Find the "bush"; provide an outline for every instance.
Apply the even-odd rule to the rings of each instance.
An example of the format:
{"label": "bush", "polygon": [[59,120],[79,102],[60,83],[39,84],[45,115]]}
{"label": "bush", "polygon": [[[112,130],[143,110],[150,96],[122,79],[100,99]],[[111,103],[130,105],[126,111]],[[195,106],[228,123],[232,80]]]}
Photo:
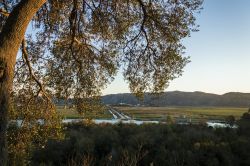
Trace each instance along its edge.
{"label": "bush", "polygon": [[235,130],[230,128],[220,129],[212,129],[205,126],[189,126],[171,125],[155,124],[135,125],[129,124],[107,125],[96,125],[72,124],[67,126],[66,139],[61,141],[53,140],[48,142],[44,149],[37,149],[33,154],[32,161],[32,165],[114,165],[157,165],[181,165],[190,166],[199,165],[203,166],[244,165],[250,164],[250,144],[247,138],[239,136]]}

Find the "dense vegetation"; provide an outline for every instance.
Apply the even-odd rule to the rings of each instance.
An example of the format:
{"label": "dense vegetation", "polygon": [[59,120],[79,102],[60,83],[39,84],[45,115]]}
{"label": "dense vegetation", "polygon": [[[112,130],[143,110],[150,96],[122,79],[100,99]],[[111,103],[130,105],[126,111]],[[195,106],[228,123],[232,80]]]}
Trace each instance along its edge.
{"label": "dense vegetation", "polygon": [[102,124],[104,125],[86,124],[72,124],[67,126],[66,131],[66,139],[62,140],[50,140],[43,149],[37,149],[33,154],[31,164],[34,165],[119,165],[147,165],[194,166],[242,166],[250,166],[250,136],[248,132],[250,128],[250,114],[246,112],[238,122],[240,126],[239,129],[221,128],[215,129],[200,125],[188,126],[156,124],[136,125],[128,125],[122,124],[114,125]]}
{"label": "dense vegetation", "polygon": [[221,95],[207,93],[201,92],[188,92],[174,91],[172,92],[165,92],[158,96],[147,94],[144,95],[144,101],[140,100],[130,93],[119,94],[107,95],[102,97],[102,101],[106,104],[111,104],[116,105],[122,103],[124,103],[134,105],[139,105],[137,104],[148,106],[216,106],[239,107],[249,107],[250,105],[250,94],[248,93],[244,93],[232,92]]}

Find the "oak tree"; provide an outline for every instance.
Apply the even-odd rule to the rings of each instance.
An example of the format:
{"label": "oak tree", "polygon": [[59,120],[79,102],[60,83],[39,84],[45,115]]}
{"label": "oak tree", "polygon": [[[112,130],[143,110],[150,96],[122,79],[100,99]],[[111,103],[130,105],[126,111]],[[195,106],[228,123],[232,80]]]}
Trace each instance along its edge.
{"label": "oak tree", "polygon": [[[101,91],[113,78],[119,68],[123,69],[123,74],[129,85],[131,91],[137,94],[141,94],[146,91],[161,92],[168,86],[169,81],[181,75],[183,67],[188,63],[188,58],[183,56],[184,47],[181,42],[183,38],[188,37],[192,31],[196,31],[195,18],[195,13],[200,11],[203,0],[75,0],[0,0],[0,7],[0,165],[6,165],[7,157],[7,148],[6,135],[8,115],[13,109],[16,114],[15,118],[20,118],[26,126],[27,130],[37,122],[36,117],[45,121],[43,126],[58,126],[52,124],[56,118],[52,97],[60,97],[65,98],[74,97],[78,103],[85,102],[90,98],[100,95]],[[29,25],[30,30],[26,31]],[[37,116],[32,114],[40,114]]]}

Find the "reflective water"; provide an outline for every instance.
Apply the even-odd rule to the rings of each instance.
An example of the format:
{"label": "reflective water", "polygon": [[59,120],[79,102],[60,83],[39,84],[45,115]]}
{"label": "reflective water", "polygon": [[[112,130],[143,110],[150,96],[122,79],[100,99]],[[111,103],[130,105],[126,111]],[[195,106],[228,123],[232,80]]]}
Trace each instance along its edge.
{"label": "reflective water", "polygon": [[[129,124],[135,124],[139,125],[144,124],[158,124],[163,122],[157,121],[136,120],[128,119],[130,120],[126,119],[94,119],[90,121],[94,122],[96,124],[108,123],[109,124],[116,124],[120,123]],[[231,126],[228,124],[227,123],[213,122],[208,121],[206,124],[208,127],[219,128],[225,128],[227,127],[232,128],[236,128],[239,126],[235,125]],[[86,119],[64,119],[63,118],[62,123],[75,123],[84,121]],[[16,123],[17,126],[21,126],[22,124],[22,120],[17,120],[15,121],[13,120],[9,122],[12,123]],[[39,121],[38,119],[38,123],[43,124],[44,122],[44,121],[40,119]],[[188,125],[185,123],[186,124],[180,123],[177,124],[184,125]]]}
{"label": "reflective water", "polygon": [[[153,123],[157,124],[160,122],[158,121],[145,121],[135,120],[131,120],[115,119],[93,119],[92,121],[97,124],[105,123],[114,124],[120,123],[129,124],[134,124],[141,125],[139,124]],[[65,119],[61,122],[66,123],[71,123],[80,122],[84,120],[85,119]]]}

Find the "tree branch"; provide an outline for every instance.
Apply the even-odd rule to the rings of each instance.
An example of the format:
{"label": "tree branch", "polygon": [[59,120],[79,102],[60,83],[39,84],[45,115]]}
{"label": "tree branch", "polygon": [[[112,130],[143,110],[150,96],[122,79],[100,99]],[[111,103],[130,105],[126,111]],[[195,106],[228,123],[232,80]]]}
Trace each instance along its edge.
{"label": "tree branch", "polygon": [[145,5],[144,4],[142,1],[143,0],[137,0],[142,10],[143,14],[142,22],[140,28],[140,29],[137,35],[136,35],[126,43],[124,48],[125,48],[129,45],[128,44],[136,40],[141,34],[142,33],[144,34],[147,44],[146,48],[145,46],[144,54],[145,52],[145,51],[148,47],[149,43],[148,45],[149,41],[148,36],[146,31],[144,27],[146,20],[148,16]]}
{"label": "tree branch", "polygon": [[21,48],[23,57],[28,68],[29,69],[30,77],[36,82],[39,87],[39,89],[37,93],[36,97],[41,93],[43,94],[48,101],[52,103],[50,99],[47,95],[43,86],[43,85],[35,75],[32,68],[30,60],[28,58],[28,53],[26,49],[26,42],[24,38],[22,41],[22,43]]}
{"label": "tree branch", "polygon": [[6,17],[7,17],[11,14],[10,13],[1,8],[0,9],[0,14]]}

